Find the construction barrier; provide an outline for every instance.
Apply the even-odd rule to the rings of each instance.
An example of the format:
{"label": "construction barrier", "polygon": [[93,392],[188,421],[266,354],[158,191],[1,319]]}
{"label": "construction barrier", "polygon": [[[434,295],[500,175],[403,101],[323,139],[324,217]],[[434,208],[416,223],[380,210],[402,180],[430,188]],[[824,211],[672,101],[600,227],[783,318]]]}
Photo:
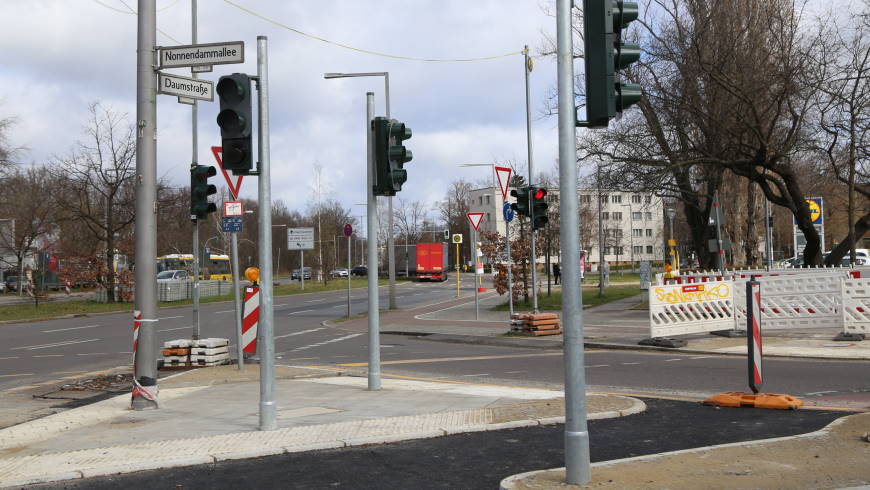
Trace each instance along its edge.
{"label": "construction barrier", "polygon": [[760,283],[757,281],[747,281],[746,288],[747,307],[746,311],[747,321],[748,383],[753,393],[758,394],[763,383],[762,366],[761,314],[761,294]]}
{"label": "construction barrier", "polygon": [[246,287],[245,293],[242,322],[242,337],[243,353],[256,354],[256,348],[258,325],[260,302],[260,289],[257,287]]}
{"label": "construction barrier", "polygon": [[529,313],[524,314],[516,313],[511,317],[511,327],[512,333],[527,336],[537,336],[558,335],[562,333],[559,315],[554,313],[537,313],[539,314]]}
{"label": "construction barrier", "polygon": [[729,329],[734,326],[733,281],[715,281],[699,284],[675,285],[659,285],[650,287],[649,295],[650,337],[654,338]]}
{"label": "construction barrier", "polygon": [[[765,329],[789,329],[834,327],[842,329],[844,325],[842,306],[843,302],[843,283],[851,280],[842,275],[824,274],[806,274],[798,276],[778,276],[758,277],[762,291],[761,315]],[[746,301],[744,280],[737,280],[734,285],[735,296],[734,301],[736,305],[746,305]],[[746,308],[738,308],[735,312],[735,328],[746,325]]]}

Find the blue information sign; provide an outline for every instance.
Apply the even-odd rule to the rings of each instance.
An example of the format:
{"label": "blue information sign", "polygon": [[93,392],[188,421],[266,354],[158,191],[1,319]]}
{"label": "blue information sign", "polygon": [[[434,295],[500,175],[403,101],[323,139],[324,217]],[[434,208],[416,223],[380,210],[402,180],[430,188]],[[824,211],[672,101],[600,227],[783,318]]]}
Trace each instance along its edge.
{"label": "blue information sign", "polygon": [[510,203],[504,203],[503,208],[503,214],[504,218],[507,222],[511,222],[514,216],[514,212],[512,208]]}
{"label": "blue information sign", "polygon": [[242,232],[243,228],[242,223],[242,216],[236,216],[234,217],[222,217],[221,226],[221,232]]}

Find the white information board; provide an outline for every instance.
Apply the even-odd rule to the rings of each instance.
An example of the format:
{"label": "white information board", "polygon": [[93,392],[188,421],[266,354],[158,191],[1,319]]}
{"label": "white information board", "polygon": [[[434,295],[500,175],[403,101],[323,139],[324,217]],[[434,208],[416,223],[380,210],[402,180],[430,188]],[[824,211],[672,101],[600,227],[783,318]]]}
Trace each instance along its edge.
{"label": "white information board", "polygon": [[287,246],[288,250],[310,250],[314,248],[314,228],[287,228]]}

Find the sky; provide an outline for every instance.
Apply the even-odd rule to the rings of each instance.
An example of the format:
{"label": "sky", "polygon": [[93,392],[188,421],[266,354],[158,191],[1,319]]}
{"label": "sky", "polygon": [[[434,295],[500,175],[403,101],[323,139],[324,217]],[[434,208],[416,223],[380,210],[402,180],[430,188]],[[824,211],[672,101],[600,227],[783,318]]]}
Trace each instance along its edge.
{"label": "sky", "polygon": [[[272,190],[272,200],[283,200],[289,208],[303,212],[313,199],[314,165],[323,166],[324,194],[360,215],[365,198],[365,92],[375,92],[375,115],[385,115],[383,77],[324,80],[324,72],[390,72],[391,116],[407,124],[414,136],[404,144],[415,155],[407,165],[408,180],[398,198],[423,201],[435,217],[436,202],[443,200],[449,183],[455,180],[488,181],[492,174],[488,167],[458,167],[464,163],[503,163],[511,160],[526,174],[525,90],[522,54],[514,54],[482,62],[433,62],[388,58],[345,48],[333,43],[404,57],[446,59],[489,57],[520,52],[526,44],[536,56],[546,36],[555,37],[555,19],[548,14],[552,1],[506,0],[344,0],[295,1],[232,0],[236,4],[270,20],[256,17],[225,0],[198,0],[198,42],[245,41],[245,64],[220,65],[200,77],[216,82],[221,75],[237,72],[256,74],[256,39],[260,34],[268,37]],[[19,160],[38,164],[68,152],[82,138],[90,102],[100,102],[135,119],[137,18],[130,10],[138,8],[136,0],[31,0],[4,2],[0,22],[0,87],[0,118],[15,116],[18,122],[9,135],[12,144],[28,148]],[[168,95],[158,95],[157,126],[157,174],[179,187],[188,185],[191,156],[191,108]],[[556,117],[542,114],[556,80],[556,64],[553,58],[536,58],[530,81],[533,128],[532,144],[535,173],[552,170],[558,153]],[[157,0],[157,43],[164,46],[191,44],[191,0]],[[218,100],[199,104],[198,158],[201,164],[214,164],[210,146],[221,145],[216,119]],[[244,178],[241,197],[257,199],[256,178]],[[291,27],[332,42],[308,38],[283,26]],[[189,77],[189,69],[171,69],[166,72]],[[216,184],[226,186],[219,172]]]}

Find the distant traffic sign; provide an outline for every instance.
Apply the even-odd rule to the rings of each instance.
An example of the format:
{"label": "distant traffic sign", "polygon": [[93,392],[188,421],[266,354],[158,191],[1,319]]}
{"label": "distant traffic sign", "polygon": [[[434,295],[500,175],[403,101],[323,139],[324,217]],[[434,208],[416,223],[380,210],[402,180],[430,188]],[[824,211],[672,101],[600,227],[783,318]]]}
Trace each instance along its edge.
{"label": "distant traffic sign", "polygon": [[494,167],[501,191],[503,199],[504,201],[507,197],[511,173],[512,169],[508,167],[501,167],[498,166]]}
{"label": "distant traffic sign", "polygon": [[463,243],[463,235],[461,234],[453,234],[452,237],[452,243],[460,244]]}
{"label": "distant traffic sign", "polygon": [[225,233],[232,232],[237,233],[243,231],[243,220],[242,216],[223,216],[221,222],[221,231]]}
{"label": "distant traffic sign", "polygon": [[314,228],[287,228],[287,246],[288,250],[310,250],[314,248]]}
{"label": "distant traffic sign", "polygon": [[353,229],[352,225],[348,223],[349,224],[345,224],[343,228],[343,232],[345,237],[349,237],[352,236],[353,230]]}
{"label": "distant traffic sign", "polygon": [[467,212],[467,217],[474,230],[478,230],[484,214],[483,212]]}
{"label": "distant traffic sign", "polygon": [[514,217],[514,212],[510,203],[505,202],[503,206],[503,216],[504,218],[508,223],[512,221]]}
{"label": "distant traffic sign", "polygon": [[244,63],[244,42],[240,41],[230,42],[160,47],[159,68],[168,68],[189,67],[207,65]]}
{"label": "distant traffic sign", "polygon": [[229,188],[231,195],[234,199],[237,199],[242,181],[244,175],[238,175],[234,185],[227,171],[224,169],[222,159],[222,147],[218,146],[213,146],[211,148],[216,161],[224,176]]}
{"label": "distant traffic sign", "polygon": [[241,201],[224,201],[224,216],[231,217],[239,217],[243,216],[243,205]]}
{"label": "distant traffic sign", "polygon": [[213,101],[214,97],[213,82],[207,80],[197,79],[162,73],[158,73],[159,79],[158,92],[162,94],[173,95],[175,96],[208,101]]}

